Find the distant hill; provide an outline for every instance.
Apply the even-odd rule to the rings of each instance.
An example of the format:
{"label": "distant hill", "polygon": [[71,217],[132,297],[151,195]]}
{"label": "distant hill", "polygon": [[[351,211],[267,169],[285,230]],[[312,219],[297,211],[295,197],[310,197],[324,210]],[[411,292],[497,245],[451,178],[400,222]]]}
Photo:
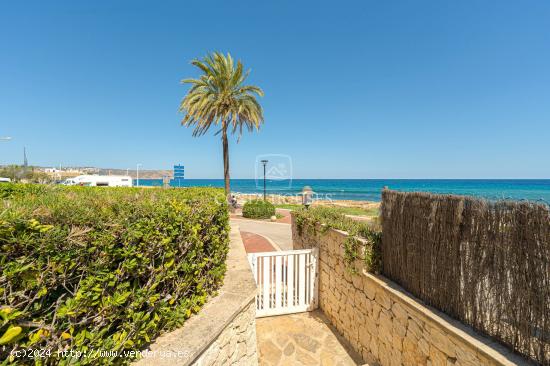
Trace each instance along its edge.
{"label": "distant hill", "polygon": [[[61,172],[58,171],[52,172],[47,169],[55,169],[55,167],[49,166],[28,166],[27,170],[36,170],[48,173],[49,175],[54,174],[62,178],[71,177],[84,174],[115,175],[129,175],[135,179],[136,177],[136,169],[122,169],[108,168],[86,167],[70,166],[72,167],[63,167]],[[166,176],[171,178],[174,175],[172,170],[145,170],[139,169],[139,177],[146,179],[161,179]],[[0,165],[0,170],[4,169],[13,168],[23,169],[22,165]]]}
{"label": "distant hill", "polygon": [[[173,170],[143,170],[139,169],[139,178],[148,179],[160,179],[166,176],[171,177],[173,176]],[[99,168],[99,175],[126,175],[128,171],[128,173],[132,178],[136,179],[136,170],[134,169],[126,170],[128,169],[119,169],[103,168]]]}

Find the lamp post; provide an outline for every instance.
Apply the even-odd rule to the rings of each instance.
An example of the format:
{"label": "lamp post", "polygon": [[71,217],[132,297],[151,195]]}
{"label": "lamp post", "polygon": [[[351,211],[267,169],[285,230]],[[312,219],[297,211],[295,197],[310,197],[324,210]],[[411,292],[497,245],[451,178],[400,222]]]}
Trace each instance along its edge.
{"label": "lamp post", "polygon": [[313,193],[314,193],[311,187],[309,186],[304,186],[301,193],[302,197],[302,203],[306,209],[309,209],[309,207],[312,203],[313,199]]}
{"label": "lamp post", "polygon": [[266,201],[266,166],[268,162],[268,160],[261,160],[261,162],[263,165],[263,169],[264,179],[263,177],[264,189],[263,195],[264,197],[264,201]]}
{"label": "lamp post", "polygon": [[137,163],[139,164],[136,164],[136,186],[140,187],[139,186],[139,167],[143,165],[141,163]]}

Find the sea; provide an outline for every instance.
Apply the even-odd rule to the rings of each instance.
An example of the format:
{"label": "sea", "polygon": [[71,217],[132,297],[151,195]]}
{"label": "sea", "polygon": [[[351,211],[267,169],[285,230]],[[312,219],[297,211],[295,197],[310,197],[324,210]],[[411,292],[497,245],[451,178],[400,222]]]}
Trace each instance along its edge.
{"label": "sea", "polygon": [[[266,194],[291,195],[298,195],[304,186],[310,186],[315,193],[316,199],[343,200],[380,201],[383,187],[400,191],[418,191],[442,194],[452,194],[474,196],[494,200],[504,199],[511,200],[526,200],[550,204],[550,179],[296,179],[292,180],[266,180]],[[231,191],[237,193],[248,193],[263,194],[264,180],[246,179],[231,179]],[[171,181],[170,185],[174,187],[190,187],[194,186],[209,187],[224,187],[224,179],[181,179]],[[134,181],[134,185],[147,186],[162,186],[162,179],[139,179]]]}

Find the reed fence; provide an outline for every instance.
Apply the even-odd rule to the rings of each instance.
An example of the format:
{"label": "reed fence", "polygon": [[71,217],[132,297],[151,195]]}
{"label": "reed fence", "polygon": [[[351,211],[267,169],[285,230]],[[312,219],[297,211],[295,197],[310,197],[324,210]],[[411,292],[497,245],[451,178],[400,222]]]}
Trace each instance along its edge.
{"label": "reed fence", "polygon": [[388,277],[428,304],[473,327],[476,331],[489,336],[539,364],[550,365],[550,212],[546,205],[523,202],[498,201],[494,202],[460,196],[384,190],[382,196],[382,272]]}

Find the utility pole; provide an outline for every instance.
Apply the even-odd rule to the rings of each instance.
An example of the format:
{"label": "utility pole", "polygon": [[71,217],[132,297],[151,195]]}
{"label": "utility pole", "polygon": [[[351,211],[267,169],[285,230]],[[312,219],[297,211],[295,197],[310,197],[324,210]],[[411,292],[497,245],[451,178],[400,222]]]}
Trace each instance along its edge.
{"label": "utility pole", "polygon": [[143,165],[141,163],[137,163],[139,164],[136,164],[136,186],[140,187],[139,186],[139,167]]}

